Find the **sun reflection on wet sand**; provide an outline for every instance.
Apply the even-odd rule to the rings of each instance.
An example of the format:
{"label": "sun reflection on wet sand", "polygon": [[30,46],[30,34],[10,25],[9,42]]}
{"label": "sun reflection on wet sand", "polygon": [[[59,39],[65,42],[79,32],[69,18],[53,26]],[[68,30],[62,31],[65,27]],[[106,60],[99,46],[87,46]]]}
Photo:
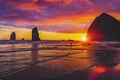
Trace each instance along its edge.
{"label": "sun reflection on wet sand", "polygon": [[[43,78],[48,79],[48,78],[52,80],[55,78],[58,78],[54,80],[81,80],[79,79],[86,80],[111,80],[114,78],[118,78],[120,77],[116,76],[120,74],[120,68],[119,59],[120,55],[119,53],[119,49],[113,48],[115,46],[109,46],[111,45],[109,42],[109,45],[101,43],[87,43],[76,41],[77,42],[71,41],[64,41],[48,42],[44,42],[40,41],[42,42],[36,42],[28,44],[7,44],[9,45],[8,47],[4,46],[0,46],[2,48],[9,48],[7,49],[9,50],[4,52],[0,50],[1,51],[0,58],[1,63],[0,68],[1,66],[0,76],[4,75],[4,76],[8,76],[9,72],[10,74],[11,78],[8,79],[4,78],[4,80],[12,80],[13,77],[17,80],[22,76],[23,80],[32,78],[33,79],[34,77],[41,78],[38,80],[45,79]],[[11,73],[13,73],[22,69],[22,71],[19,71],[19,73],[11,75]],[[40,73],[43,76],[39,76]],[[3,74],[3,72],[7,72],[6,73]],[[109,75],[113,75],[112,77]],[[30,45],[27,47],[25,46]],[[12,72],[9,71],[13,70],[12,71]],[[71,45],[69,44],[72,43]],[[34,74],[29,74],[32,73]],[[30,77],[25,77],[28,76]],[[3,68],[4,66],[4,70]],[[9,66],[9,70],[8,68]]]}

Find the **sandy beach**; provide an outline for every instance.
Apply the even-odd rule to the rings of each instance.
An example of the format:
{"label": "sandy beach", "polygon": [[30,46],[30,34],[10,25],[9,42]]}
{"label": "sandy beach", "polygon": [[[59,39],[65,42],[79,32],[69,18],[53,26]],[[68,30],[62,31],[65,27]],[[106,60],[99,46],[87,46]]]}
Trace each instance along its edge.
{"label": "sandy beach", "polygon": [[[119,49],[120,43],[118,42],[98,42],[88,43],[69,41],[38,41],[36,42],[28,42],[18,43],[12,44],[11,42],[6,44],[1,44],[0,47],[1,47],[0,54],[0,63],[1,61],[0,70],[0,79],[2,80],[103,80],[105,79],[113,80],[113,78],[119,78],[118,74],[119,75],[120,74],[119,70],[120,70],[119,58],[120,56],[119,52],[120,48]],[[113,77],[112,79],[110,75],[111,75],[112,73]],[[102,76],[100,75],[104,74],[104,76],[100,77]],[[93,75],[97,75],[93,77],[92,78]],[[101,78],[97,79],[97,77],[99,77]],[[91,79],[94,78],[96,79]]]}

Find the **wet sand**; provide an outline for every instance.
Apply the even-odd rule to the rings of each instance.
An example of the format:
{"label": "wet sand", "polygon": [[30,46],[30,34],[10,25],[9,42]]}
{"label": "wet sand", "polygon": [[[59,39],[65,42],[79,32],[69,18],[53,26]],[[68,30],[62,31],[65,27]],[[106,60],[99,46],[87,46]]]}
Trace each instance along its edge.
{"label": "wet sand", "polygon": [[[13,69],[9,69],[8,73],[2,75],[2,71],[0,76],[2,80],[120,80],[120,76],[119,78],[120,72],[120,66],[119,62],[120,56],[119,45],[115,43],[108,44],[104,43],[94,43],[87,45],[89,44],[83,44],[73,43],[73,45],[64,44],[64,41],[62,45],[60,42],[60,45],[54,43],[54,45],[55,46],[50,46],[53,45],[53,44],[49,44],[49,47],[47,44],[42,45],[42,47],[37,44],[38,45],[34,44],[31,46],[36,49],[37,46],[37,50],[32,49],[32,51],[27,51],[29,52],[24,51],[19,53],[19,51],[17,52],[12,52],[12,59],[13,57],[12,63]],[[30,57],[30,62],[29,60],[27,61],[20,59],[21,62],[17,62],[17,61],[19,57],[16,58],[16,54],[18,57],[18,54],[21,55],[21,54],[26,55],[24,58],[25,59]],[[22,68],[21,66],[24,62],[24,66]],[[7,66],[7,67],[10,67],[11,65],[12,64],[8,65]],[[20,68],[16,68],[17,65]],[[44,50],[42,49],[45,47],[46,47]],[[6,66],[2,66],[2,67],[6,67]],[[41,50],[38,49],[39,47]],[[1,62],[4,63],[6,62]]]}

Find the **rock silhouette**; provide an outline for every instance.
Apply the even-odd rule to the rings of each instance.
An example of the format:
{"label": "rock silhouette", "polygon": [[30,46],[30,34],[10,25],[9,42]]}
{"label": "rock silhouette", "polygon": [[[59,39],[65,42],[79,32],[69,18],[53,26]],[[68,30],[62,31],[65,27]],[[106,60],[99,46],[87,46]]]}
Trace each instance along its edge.
{"label": "rock silhouette", "polygon": [[23,37],[22,40],[25,40]]}
{"label": "rock silhouette", "polygon": [[16,40],[16,33],[14,32],[12,32],[10,36],[10,40]]}
{"label": "rock silhouette", "polygon": [[37,27],[36,27],[32,29],[32,40],[35,41],[39,41],[40,40],[38,31]]}
{"label": "rock silhouette", "polygon": [[120,31],[120,22],[116,19],[108,14],[104,13],[103,12],[100,16],[96,17],[96,18],[90,26],[88,30],[88,32],[87,37],[89,41],[120,41],[120,35],[119,37]]}

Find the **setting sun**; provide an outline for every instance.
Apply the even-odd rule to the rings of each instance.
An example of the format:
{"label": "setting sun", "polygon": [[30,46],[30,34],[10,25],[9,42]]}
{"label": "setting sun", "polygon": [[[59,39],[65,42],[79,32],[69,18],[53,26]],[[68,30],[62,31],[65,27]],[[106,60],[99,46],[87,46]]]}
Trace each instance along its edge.
{"label": "setting sun", "polygon": [[87,41],[86,35],[83,35],[80,40],[85,42],[86,41]]}

